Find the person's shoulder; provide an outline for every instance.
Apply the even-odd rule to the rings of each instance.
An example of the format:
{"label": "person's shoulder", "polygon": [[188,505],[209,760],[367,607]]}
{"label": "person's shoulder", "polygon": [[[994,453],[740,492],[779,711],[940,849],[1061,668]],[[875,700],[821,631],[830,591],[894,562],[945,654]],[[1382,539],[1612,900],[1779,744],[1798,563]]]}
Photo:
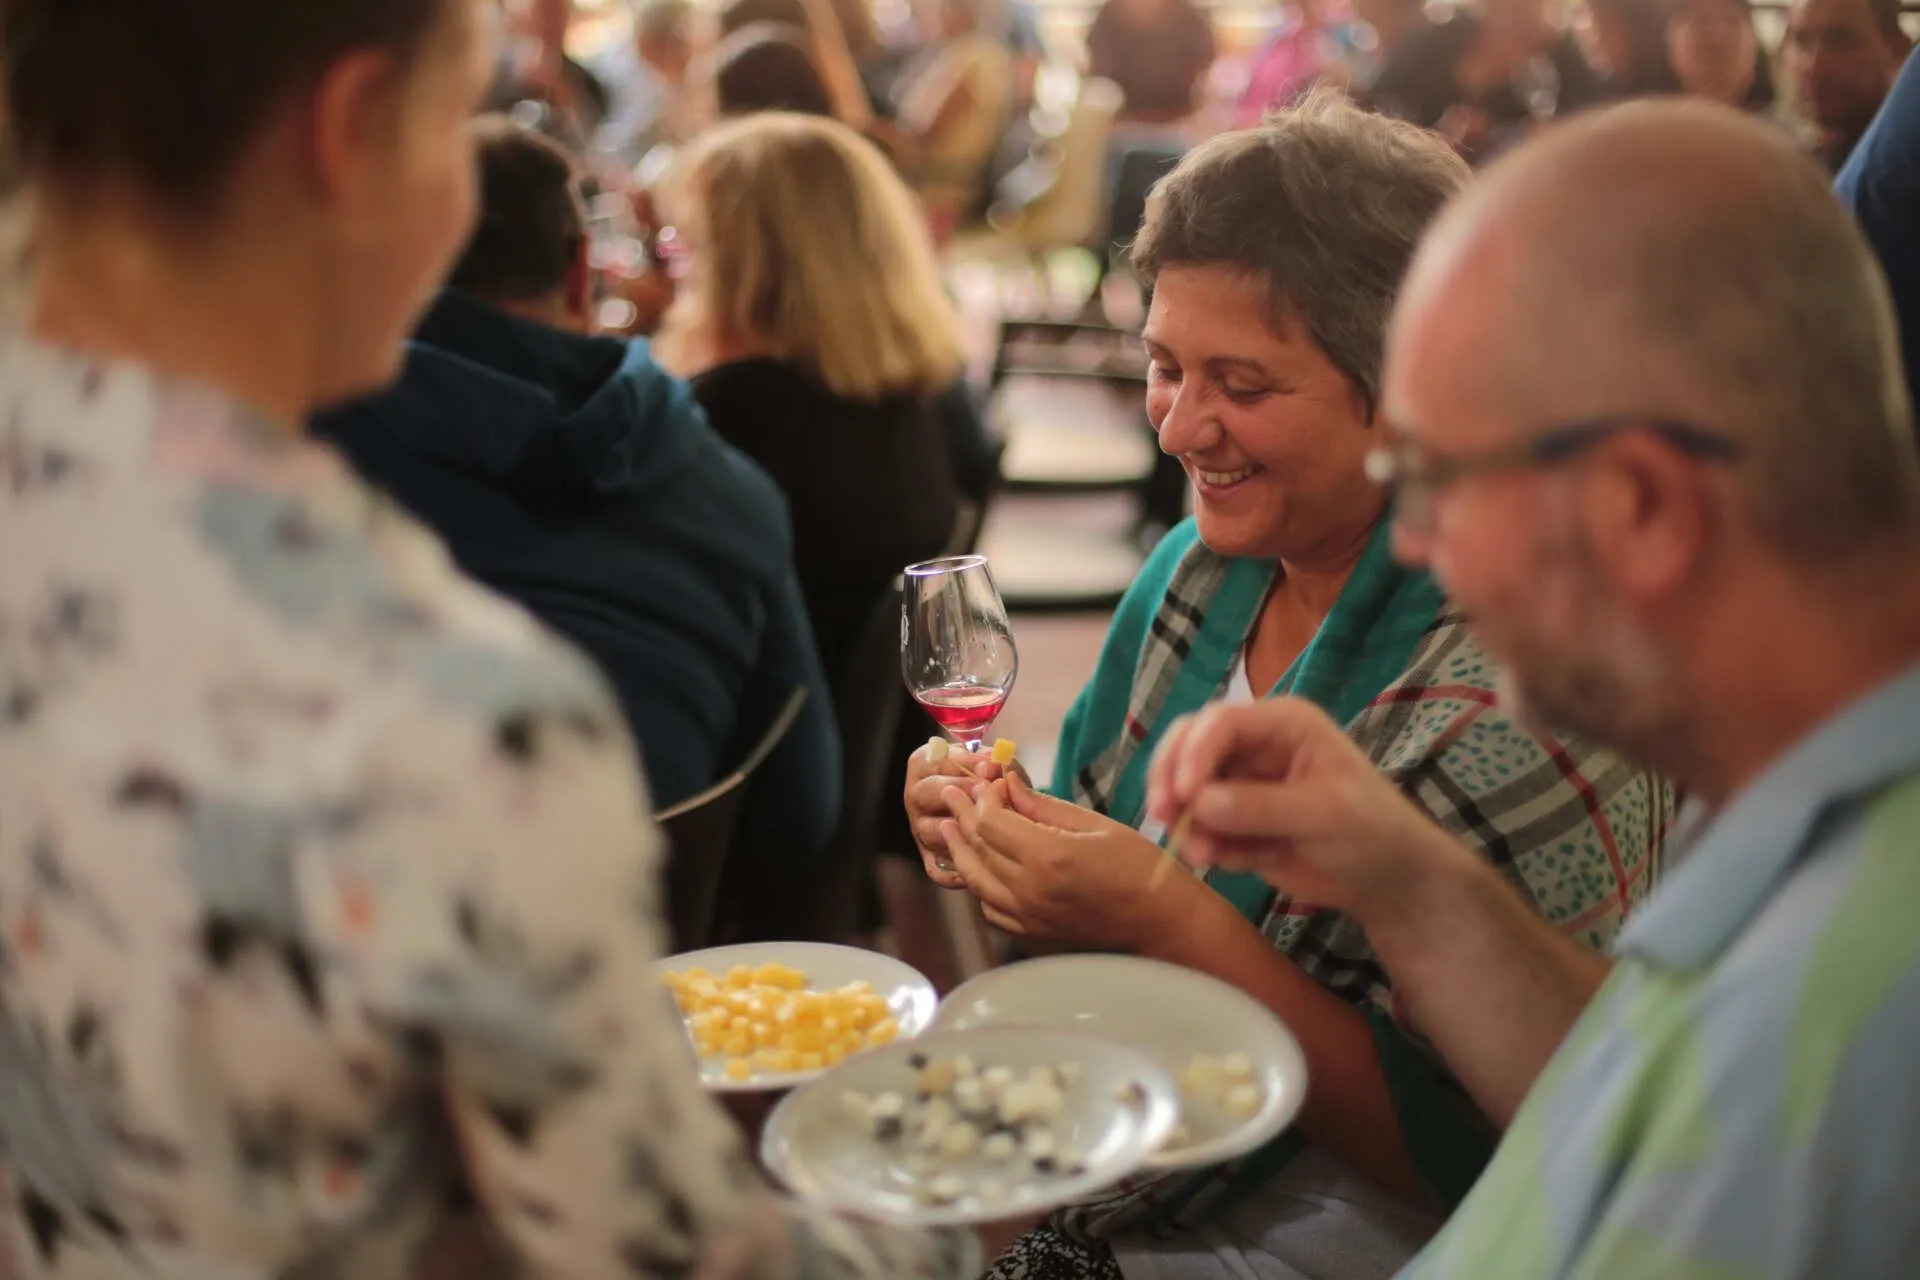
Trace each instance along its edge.
{"label": "person's shoulder", "polygon": [[[312,522],[300,545],[283,548],[283,562],[271,570],[287,578],[313,579],[304,615],[338,638],[343,657],[414,684],[422,704],[458,717],[539,714],[597,719],[612,706],[604,680],[583,656],[550,633],[522,607],[476,583],[458,570],[443,540],[390,500],[344,475],[314,494],[295,500],[287,509]],[[316,574],[301,561],[320,556],[360,566],[357,573]],[[271,608],[274,592],[263,578],[261,602]]]}
{"label": "person's shoulder", "polygon": [[1794,870],[1755,921],[1754,935],[1766,934],[1765,942],[1752,946],[1753,958],[1805,967],[1810,984],[1861,1009],[1896,1000],[1920,1031],[1920,936],[1913,928],[1909,905],[1920,898],[1920,773],[1896,780],[1868,796],[1830,806],[1823,821],[1817,823]]}
{"label": "person's shoulder", "polygon": [[1862,220],[1881,255],[1899,251],[1906,241],[1900,233],[1910,221],[1910,206],[1920,194],[1920,59],[1910,58],[1872,125],[1850,155],[1835,183],[1839,196]]}
{"label": "person's shoulder", "polygon": [[[1920,1042],[1920,935],[1912,926],[1912,904],[1920,894],[1920,775],[1899,780],[1852,805],[1841,805],[1816,824],[1793,870],[1769,888],[1753,917],[1689,989],[1710,1076],[1732,1096],[1751,1095],[1756,1121],[1768,1125],[1769,1153],[1790,1158],[1797,1152],[1819,1152],[1819,1160],[1795,1162],[1801,1177],[1816,1177],[1844,1202],[1867,1181],[1899,1167],[1907,1180],[1920,1175],[1920,1079],[1912,1070],[1913,1045]],[[1857,1223],[1848,1247],[1868,1245],[1866,1223]],[[1836,1266],[1830,1274],[1892,1274]],[[1839,1207],[1856,1214],[1865,1204]]]}
{"label": "person's shoulder", "polygon": [[1539,742],[1499,707],[1497,668],[1458,612],[1443,610],[1415,645],[1406,667],[1349,726],[1349,732],[1387,774],[1404,780],[1435,768],[1450,773],[1450,763],[1466,758],[1493,762],[1493,768],[1535,768],[1546,758]]}
{"label": "person's shoulder", "polygon": [[787,494],[774,477],[749,454],[729,442],[701,416],[686,428],[696,437],[686,465],[686,482],[681,498],[693,498],[716,519],[716,531],[721,527],[769,573],[784,574],[791,566],[792,544],[791,510]]}
{"label": "person's shoulder", "polygon": [[[1583,935],[1597,945],[1606,942],[1658,879],[1661,849],[1678,800],[1671,782],[1590,737],[1532,727],[1502,701],[1500,667],[1457,611],[1444,609],[1416,646],[1405,671],[1350,725],[1350,732],[1387,774],[1417,787],[1423,802],[1444,808],[1456,818],[1471,810],[1473,835],[1525,831],[1532,843],[1514,843],[1505,854],[1528,882],[1547,872],[1528,860],[1580,853],[1605,879],[1615,904],[1582,925]],[[1529,885],[1556,924],[1598,909],[1589,884],[1568,897],[1552,886]]]}
{"label": "person's shoulder", "polygon": [[[1598,812],[1625,798],[1638,808],[1650,805],[1659,815],[1668,815],[1675,804],[1672,784],[1590,736],[1538,727],[1517,715],[1502,694],[1502,672],[1498,660],[1487,651],[1462,614],[1450,606],[1441,612],[1416,646],[1405,670],[1362,715],[1399,729],[1386,735],[1379,759],[1385,768],[1407,770],[1429,761],[1451,775],[1473,776],[1475,786],[1503,786],[1532,772],[1576,790]],[[1649,830],[1633,843],[1657,845],[1663,830]]]}
{"label": "person's shoulder", "polygon": [[[259,741],[252,767],[306,777],[308,755],[357,755],[390,725],[442,741],[484,739],[505,722],[550,717],[599,739],[614,730],[611,696],[595,670],[517,609],[461,577],[440,541],[355,477],[335,450],[253,416],[219,393],[117,366],[49,365],[46,412],[67,430],[63,482],[45,488],[46,503],[15,480],[13,503],[0,502],[0,518],[48,533],[47,572],[56,572],[54,537],[84,527],[92,535],[58,549],[57,572],[87,583],[86,595],[114,625],[110,659],[145,673],[163,673],[183,741]],[[0,608],[27,577],[0,575]],[[22,366],[0,351],[0,378]]]}
{"label": "person's shoulder", "polygon": [[[195,475],[197,512],[191,531],[197,553],[223,572],[232,607],[252,617],[236,626],[256,641],[248,660],[270,666],[275,645],[326,657],[327,676],[342,702],[411,704],[417,713],[482,719],[546,713],[586,721],[600,721],[612,705],[606,686],[591,664],[540,626],[526,611],[461,574],[440,537],[352,473],[341,456],[326,445],[292,436],[265,437],[266,428],[241,422],[219,435],[172,447],[201,450],[206,459],[179,464]],[[163,425],[160,448],[178,427]]]}
{"label": "person's shoulder", "polygon": [[783,408],[789,414],[813,407],[827,399],[825,390],[810,380],[790,361],[767,358],[747,358],[723,362],[695,375],[688,380],[694,395],[712,416],[727,410],[765,405]]}

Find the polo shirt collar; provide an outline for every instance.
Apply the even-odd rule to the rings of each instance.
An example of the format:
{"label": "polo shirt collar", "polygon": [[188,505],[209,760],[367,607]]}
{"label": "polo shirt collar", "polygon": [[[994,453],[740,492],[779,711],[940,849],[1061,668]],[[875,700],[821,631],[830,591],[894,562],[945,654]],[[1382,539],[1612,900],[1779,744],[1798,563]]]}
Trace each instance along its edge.
{"label": "polo shirt collar", "polygon": [[1915,666],[1844,709],[1786,752],[1738,794],[1700,831],[1698,841],[1618,938],[1616,952],[1669,968],[1702,969],[1724,951],[1765,907],[1797,865],[1819,820],[1831,806],[1875,790],[1888,782],[1920,770],[1920,665]]}

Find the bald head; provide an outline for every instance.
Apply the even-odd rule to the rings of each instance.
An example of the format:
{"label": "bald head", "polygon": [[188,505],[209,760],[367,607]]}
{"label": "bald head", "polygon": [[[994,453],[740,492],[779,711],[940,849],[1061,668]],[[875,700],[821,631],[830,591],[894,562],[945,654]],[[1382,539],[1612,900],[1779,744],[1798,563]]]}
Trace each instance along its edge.
{"label": "bald head", "polygon": [[1700,103],[1646,102],[1596,112],[1555,128],[1496,164],[1439,219],[1410,270],[1391,332],[1387,410],[1417,420],[1435,393],[1518,434],[1592,416],[1635,414],[1684,420],[1735,438],[1744,451],[1736,470],[1747,520],[1766,541],[1793,557],[1830,557],[1911,533],[1920,521],[1920,474],[1890,300],[1870,249],[1830,191],[1826,176],[1778,131],[1734,112]]}

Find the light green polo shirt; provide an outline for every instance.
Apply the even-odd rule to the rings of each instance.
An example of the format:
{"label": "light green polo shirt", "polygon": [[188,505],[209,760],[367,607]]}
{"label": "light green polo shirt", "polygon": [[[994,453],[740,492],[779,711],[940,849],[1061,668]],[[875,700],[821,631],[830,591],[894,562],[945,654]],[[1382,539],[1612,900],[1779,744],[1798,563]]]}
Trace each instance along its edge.
{"label": "light green polo shirt", "polygon": [[1715,1280],[1786,1277],[1856,1280],[1920,1277],[1920,668],[1915,668],[1842,713],[1783,757],[1725,808],[1618,941],[1616,968],[1531,1091],[1487,1171],[1437,1240],[1401,1274],[1421,1280],[1542,1280],[1549,1277]]}

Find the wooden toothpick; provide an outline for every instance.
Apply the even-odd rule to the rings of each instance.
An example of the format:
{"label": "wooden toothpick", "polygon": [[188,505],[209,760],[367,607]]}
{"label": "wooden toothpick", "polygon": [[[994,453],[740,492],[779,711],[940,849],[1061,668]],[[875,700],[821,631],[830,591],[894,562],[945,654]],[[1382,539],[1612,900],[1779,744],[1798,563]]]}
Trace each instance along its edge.
{"label": "wooden toothpick", "polygon": [[1178,855],[1179,849],[1191,829],[1192,819],[1190,812],[1183,812],[1176,820],[1169,832],[1165,847],[1165,856],[1156,864],[1148,883],[1148,890],[1157,890],[1171,869],[1179,862]]}
{"label": "wooden toothpick", "polygon": [[928,748],[929,761],[937,766],[950,761],[964,774],[975,781],[980,781],[979,775],[963,762],[951,756],[951,744],[948,739],[937,735],[929,739]]}

